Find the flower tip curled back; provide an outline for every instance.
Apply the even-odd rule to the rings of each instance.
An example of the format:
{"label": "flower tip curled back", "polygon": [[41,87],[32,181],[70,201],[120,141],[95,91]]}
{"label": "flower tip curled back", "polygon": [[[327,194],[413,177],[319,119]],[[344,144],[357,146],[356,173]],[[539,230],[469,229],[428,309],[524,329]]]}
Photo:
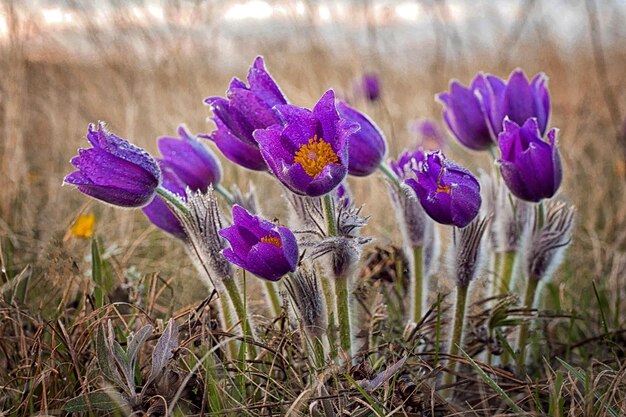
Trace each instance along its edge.
{"label": "flower tip curled back", "polygon": [[287,273],[295,271],[299,257],[297,242],[292,232],[287,228],[278,226],[266,220],[248,213],[243,207],[236,205],[232,208],[233,218],[233,225],[219,231],[219,234],[229,242],[230,247],[223,250],[224,257],[234,264],[252,273],[261,278],[276,282]]}
{"label": "flower tip curled back", "polygon": [[78,156],[72,158],[71,163],[78,169],[65,177],[64,182],[73,185],[83,193],[107,203],[122,207],[142,207],[151,202],[161,181],[161,174],[157,161],[144,150],[109,132],[105,129],[104,124],[100,121],[97,130],[93,124],[89,124],[87,138],[93,147],[86,149],[79,149]]}

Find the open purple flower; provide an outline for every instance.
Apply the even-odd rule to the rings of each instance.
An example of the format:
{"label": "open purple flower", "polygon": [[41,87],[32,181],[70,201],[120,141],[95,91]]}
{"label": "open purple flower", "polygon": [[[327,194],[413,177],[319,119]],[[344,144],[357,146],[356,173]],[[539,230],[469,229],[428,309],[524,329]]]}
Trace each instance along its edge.
{"label": "open purple flower", "polygon": [[71,163],[78,169],[65,177],[64,182],[76,186],[78,190],[92,197],[111,204],[124,207],[142,207],[149,203],[154,197],[161,181],[161,174],[157,161],[144,150],[105,130],[104,125],[100,122],[96,131],[94,124],[89,124],[87,138],[93,147],[88,149],[78,149],[78,156],[72,158]]}
{"label": "open purple flower", "polygon": [[420,163],[418,168],[413,170],[416,178],[405,179],[405,183],[413,189],[426,213],[436,221],[443,224],[454,225],[461,228],[466,226],[475,218],[479,211],[481,203],[480,186],[476,178],[466,169],[446,159],[441,151],[427,153],[424,161]]}
{"label": "open purple flower", "polygon": [[[161,229],[182,240],[186,240],[186,234],[182,225],[176,216],[172,212],[165,202],[157,195],[151,203],[141,209],[152,223]],[[176,175],[175,171],[167,161],[160,160],[159,163],[162,175],[162,187],[186,200],[186,184]]]}
{"label": "open purple flower", "polygon": [[257,130],[254,135],[263,156],[273,174],[288,188],[295,193],[314,197],[326,194],[333,190],[346,177],[348,162],[348,142],[350,135],[358,130],[358,125],[340,118],[335,105],[335,96],[333,91],[329,90],[320,99],[312,111],[292,105],[281,105],[276,107],[285,125],[275,125],[263,130]]}
{"label": "open purple flower", "polygon": [[536,118],[541,135],[545,134],[550,114],[550,99],[547,87],[547,77],[542,73],[537,74],[530,83],[521,68],[512,72],[507,82],[493,75],[478,76],[484,78],[483,86],[478,93],[495,139],[503,130],[503,121],[507,117],[521,127],[529,118]]}
{"label": "open purple flower", "polygon": [[160,137],[158,140],[158,146],[164,160],[167,164],[183,182],[185,185],[190,187],[193,191],[199,190],[206,192],[209,185],[218,183],[221,179],[222,172],[221,165],[218,159],[209,148],[187,131],[184,125],[178,127],[180,138],[166,137]]}
{"label": "open purple flower", "polygon": [[337,109],[340,117],[349,121],[359,124],[360,129],[349,137],[349,144],[348,173],[355,176],[368,176],[377,170],[386,153],[386,142],[381,130],[368,117],[341,101],[340,100],[337,104]]}
{"label": "open purple flower", "polygon": [[209,97],[204,100],[206,104],[210,105],[214,115],[212,119],[218,128],[209,135],[199,135],[213,141],[226,157],[237,164],[249,169],[262,171],[267,169],[267,165],[263,159],[252,133],[257,129],[263,129],[280,122],[280,118],[273,108],[277,105],[283,105],[288,102],[277,85],[264,67],[263,57],[258,56],[249,71],[247,78],[249,86],[235,77],[232,81],[227,92],[227,98],[217,97]]}
{"label": "open purple flower", "polygon": [[438,100],[444,105],[443,117],[448,127],[461,144],[471,149],[480,151],[489,149],[494,144],[481,103],[479,100],[477,92],[481,91],[481,97],[486,95],[486,86],[482,75],[478,75],[473,81],[469,88],[465,87],[457,81],[452,81],[450,85],[450,92],[441,93],[437,95]]}
{"label": "open purple flower", "polygon": [[550,130],[547,135],[549,143],[544,141],[540,133],[540,126],[535,118],[530,118],[521,127],[516,123],[507,119],[504,120],[504,130],[499,136],[499,145],[501,152],[501,157],[498,161],[503,180],[511,192],[520,199],[533,202],[538,202],[543,199],[552,197],[558,189],[562,180],[562,170],[559,152],[556,143],[556,129]]}
{"label": "open purple flower", "polygon": [[233,225],[218,232],[223,237],[230,243],[230,247],[223,250],[224,257],[232,263],[262,278],[272,281],[278,281],[281,277],[290,272],[295,272],[299,256],[297,243],[294,234],[287,228],[278,226],[257,216],[253,216],[240,206],[236,205],[232,208],[233,218]]}

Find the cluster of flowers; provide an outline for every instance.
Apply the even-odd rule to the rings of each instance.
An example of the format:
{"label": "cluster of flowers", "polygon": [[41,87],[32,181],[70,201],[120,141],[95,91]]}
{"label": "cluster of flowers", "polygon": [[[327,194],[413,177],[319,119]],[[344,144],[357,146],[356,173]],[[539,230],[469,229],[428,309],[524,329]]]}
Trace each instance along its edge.
{"label": "cluster of flowers", "polygon": [[[289,103],[258,57],[249,71],[246,82],[233,78],[225,97],[208,97],[204,102],[211,107],[216,128],[211,134],[194,136],[181,125],[178,138],[160,137],[157,142],[163,157],[158,159],[105,129],[102,123],[89,127],[87,138],[93,147],[81,150],[71,162],[78,170],[65,177],[65,182],[76,186],[83,193],[116,206],[141,208],[153,223],[184,242],[199,269],[217,289],[225,288],[237,313],[242,315],[241,300],[233,276],[232,263],[268,281],[277,281],[289,274],[287,287],[306,327],[318,338],[326,333],[328,316],[337,318],[341,349],[353,355],[350,316],[350,278],[360,258],[361,247],[371,240],[359,236],[358,231],[366,222],[352,202],[345,181],[347,175],[368,176],[379,170],[389,177],[389,184],[406,247],[414,253],[410,322],[420,321],[424,297],[424,280],[437,268],[437,234],[434,222],[454,227],[454,272],[459,288],[466,288],[477,273],[480,242],[492,215],[500,228],[519,232],[519,216],[499,215],[511,209],[512,198],[489,198],[490,213],[480,219],[481,187],[477,178],[468,170],[446,158],[441,150],[412,149],[404,152],[394,161],[386,162],[387,145],[383,134],[371,119],[337,98],[329,89],[310,110]],[[529,83],[522,71],[515,71],[507,82],[490,75],[478,75],[469,88],[452,81],[449,93],[439,94],[445,122],[459,142],[472,150],[500,149],[498,163],[501,178],[515,198],[531,203],[555,196],[562,178],[555,128],[546,133],[550,105],[545,78],[541,73]],[[253,198],[242,196],[238,190],[230,192],[221,185],[222,170],[218,159],[199,138],[211,140],[227,160],[247,169],[267,172],[284,185],[300,230],[280,226],[261,217]],[[556,249],[571,229],[571,218],[559,227],[550,212],[542,219],[533,239],[558,231],[560,240],[535,257],[550,265],[552,257],[545,254]],[[224,227],[213,190],[222,195],[232,207],[232,224]],[[316,268],[306,264],[325,258],[325,279],[319,280],[324,293],[319,288]],[[367,78],[366,86],[378,100],[379,84]],[[539,277],[545,275],[547,267],[533,263]],[[498,196],[509,194],[496,186]],[[301,248],[312,247],[308,257]],[[451,348],[461,340],[452,340]]]}

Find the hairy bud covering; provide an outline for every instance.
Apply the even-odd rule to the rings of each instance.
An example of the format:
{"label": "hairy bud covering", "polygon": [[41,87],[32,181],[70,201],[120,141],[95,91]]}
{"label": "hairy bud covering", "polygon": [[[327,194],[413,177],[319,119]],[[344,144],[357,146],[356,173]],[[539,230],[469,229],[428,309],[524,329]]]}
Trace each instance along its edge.
{"label": "hairy bud covering", "polygon": [[562,202],[547,202],[545,206],[545,217],[542,221],[539,207],[535,212],[535,223],[525,249],[525,267],[529,278],[534,280],[549,279],[562,261],[564,252],[570,243],[574,222],[575,208]]}
{"label": "hairy bud covering", "polygon": [[298,311],[303,324],[306,331],[313,335],[320,337],[326,332],[327,324],[326,310],[323,297],[316,274],[301,268],[285,280],[286,286],[291,297]]}
{"label": "hairy bud covering", "polygon": [[482,240],[490,218],[486,217],[481,218],[477,217],[467,227],[454,229],[452,251],[452,273],[457,281],[457,286],[462,287],[467,287],[472,280],[477,276],[481,268],[483,259],[481,247]]}

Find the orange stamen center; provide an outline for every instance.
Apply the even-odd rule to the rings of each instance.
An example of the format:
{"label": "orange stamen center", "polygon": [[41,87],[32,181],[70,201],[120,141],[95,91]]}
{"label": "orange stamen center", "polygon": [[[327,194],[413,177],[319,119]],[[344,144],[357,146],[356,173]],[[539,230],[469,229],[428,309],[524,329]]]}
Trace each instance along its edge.
{"label": "orange stamen center", "polygon": [[315,135],[313,138],[309,139],[308,143],[302,145],[294,156],[294,163],[300,163],[307,174],[313,178],[320,174],[327,165],[334,163],[340,163],[337,155],[332,148],[331,145]]}
{"label": "orange stamen center", "polygon": [[444,192],[445,193],[449,194],[451,191],[452,187],[448,185],[444,185],[438,184],[436,191],[438,193]]}
{"label": "orange stamen center", "polygon": [[282,243],[280,237],[270,235],[264,236],[266,237],[261,238],[261,242],[268,243],[273,245],[279,248],[282,248]]}

